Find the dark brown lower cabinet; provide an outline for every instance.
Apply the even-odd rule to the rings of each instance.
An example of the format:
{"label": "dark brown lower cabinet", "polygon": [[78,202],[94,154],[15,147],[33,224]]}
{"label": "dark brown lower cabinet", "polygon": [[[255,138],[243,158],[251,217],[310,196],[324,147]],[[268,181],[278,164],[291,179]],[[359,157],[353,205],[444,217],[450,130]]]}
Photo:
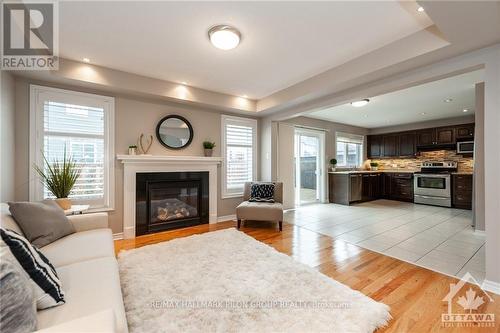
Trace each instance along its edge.
{"label": "dark brown lower cabinet", "polygon": [[452,174],[452,188],[453,192],[452,197],[452,202],[454,207],[464,209],[472,209],[472,196],[473,178],[472,174]]}

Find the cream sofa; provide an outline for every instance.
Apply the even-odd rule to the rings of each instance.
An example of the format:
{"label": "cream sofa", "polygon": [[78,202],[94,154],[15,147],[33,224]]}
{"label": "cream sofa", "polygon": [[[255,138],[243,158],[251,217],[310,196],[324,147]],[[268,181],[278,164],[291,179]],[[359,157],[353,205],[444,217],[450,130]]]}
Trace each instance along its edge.
{"label": "cream sofa", "polygon": [[[108,227],[107,213],[94,213],[81,215],[68,216],[69,221],[73,224],[77,232],[56,241],[40,249],[55,267],[62,284],[65,293],[66,303],[62,305],[48,309],[42,310],[37,312],[38,332],[128,332],[127,324],[121,290],[118,266],[114,253],[112,234]],[[10,214],[7,205],[2,202],[1,207],[0,222],[3,228],[7,228],[22,234],[22,232]]]}

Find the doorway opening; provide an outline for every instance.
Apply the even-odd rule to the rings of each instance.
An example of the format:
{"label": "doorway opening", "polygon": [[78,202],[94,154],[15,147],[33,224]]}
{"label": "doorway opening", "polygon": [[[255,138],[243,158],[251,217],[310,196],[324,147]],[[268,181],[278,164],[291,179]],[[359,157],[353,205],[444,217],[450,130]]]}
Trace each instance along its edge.
{"label": "doorway opening", "polygon": [[325,194],[325,148],[324,150],[325,135],[324,131],[296,127],[295,130],[294,156],[295,204],[297,206],[314,203],[323,202]]}

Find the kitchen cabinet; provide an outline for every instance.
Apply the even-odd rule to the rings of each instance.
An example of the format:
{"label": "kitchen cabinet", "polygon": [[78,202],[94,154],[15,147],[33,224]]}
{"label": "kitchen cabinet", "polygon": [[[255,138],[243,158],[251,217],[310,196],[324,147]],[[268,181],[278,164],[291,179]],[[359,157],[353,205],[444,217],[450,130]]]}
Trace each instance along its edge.
{"label": "kitchen cabinet", "polygon": [[436,132],[434,128],[429,128],[431,129],[425,129],[417,131],[416,137],[417,141],[417,146],[429,146],[434,145],[434,144],[436,140]]}
{"label": "kitchen cabinet", "polygon": [[354,202],[362,200],[362,174],[354,173],[353,174],[347,173],[329,173],[328,181],[329,185],[329,203],[336,203],[346,205],[348,205]]}
{"label": "kitchen cabinet", "polygon": [[413,173],[384,173],[383,188],[383,196],[388,199],[403,201],[413,202]]}
{"label": "kitchen cabinet", "polygon": [[453,207],[464,209],[472,209],[472,198],[473,178],[472,174],[452,174],[452,201]]}
{"label": "kitchen cabinet", "polygon": [[422,129],[414,131],[383,134],[373,135],[369,135],[367,141],[368,145],[367,149],[368,157],[373,159],[382,158],[403,158],[414,157],[419,150],[446,149],[455,150],[457,141],[462,141],[473,140],[474,134],[474,123],[460,125]]}
{"label": "kitchen cabinet", "polygon": [[441,128],[436,128],[436,140],[435,144],[440,145],[445,145],[449,144],[450,145],[454,145],[456,144],[455,133],[455,127],[439,127]]}
{"label": "kitchen cabinet", "polygon": [[475,124],[463,124],[465,125],[460,125],[456,126],[456,131],[455,135],[457,140],[470,139],[470,140],[474,138],[474,132]]}
{"label": "kitchen cabinet", "polygon": [[382,138],[382,156],[385,157],[397,157],[398,155],[398,150],[399,136],[396,134],[392,134],[388,135],[384,135]]}
{"label": "kitchen cabinet", "polygon": [[414,157],[416,154],[416,139],[415,132],[411,132],[407,133],[403,133],[399,135],[399,157]]}
{"label": "kitchen cabinet", "polygon": [[370,158],[378,158],[382,157],[382,136],[376,135],[370,135],[367,140],[368,144],[367,151],[369,159]]}

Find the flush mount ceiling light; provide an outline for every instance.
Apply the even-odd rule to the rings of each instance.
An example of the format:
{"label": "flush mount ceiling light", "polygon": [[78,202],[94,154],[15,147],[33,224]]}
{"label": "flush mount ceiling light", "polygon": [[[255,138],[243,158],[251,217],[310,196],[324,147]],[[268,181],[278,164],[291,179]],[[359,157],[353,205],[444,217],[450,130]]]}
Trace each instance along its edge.
{"label": "flush mount ceiling light", "polygon": [[362,99],[362,100],[351,102],[351,105],[355,107],[361,107],[366,105],[371,101],[368,99]]}
{"label": "flush mount ceiling light", "polygon": [[208,34],[209,39],[213,46],[220,49],[224,50],[228,50],[236,48],[239,44],[241,38],[241,34],[236,28],[226,25],[217,25],[209,29]]}
{"label": "flush mount ceiling light", "polygon": [[444,100],[445,103],[449,103],[453,101],[453,99],[452,98],[448,98]]}
{"label": "flush mount ceiling light", "polygon": [[88,58],[83,58],[83,60],[82,58],[83,62],[88,63],[90,63],[90,59]]}
{"label": "flush mount ceiling light", "polygon": [[464,114],[465,113],[469,111],[468,109],[463,109]]}
{"label": "flush mount ceiling light", "polygon": [[417,11],[419,12],[423,12],[426,10],[421,6],[417,8]]}

